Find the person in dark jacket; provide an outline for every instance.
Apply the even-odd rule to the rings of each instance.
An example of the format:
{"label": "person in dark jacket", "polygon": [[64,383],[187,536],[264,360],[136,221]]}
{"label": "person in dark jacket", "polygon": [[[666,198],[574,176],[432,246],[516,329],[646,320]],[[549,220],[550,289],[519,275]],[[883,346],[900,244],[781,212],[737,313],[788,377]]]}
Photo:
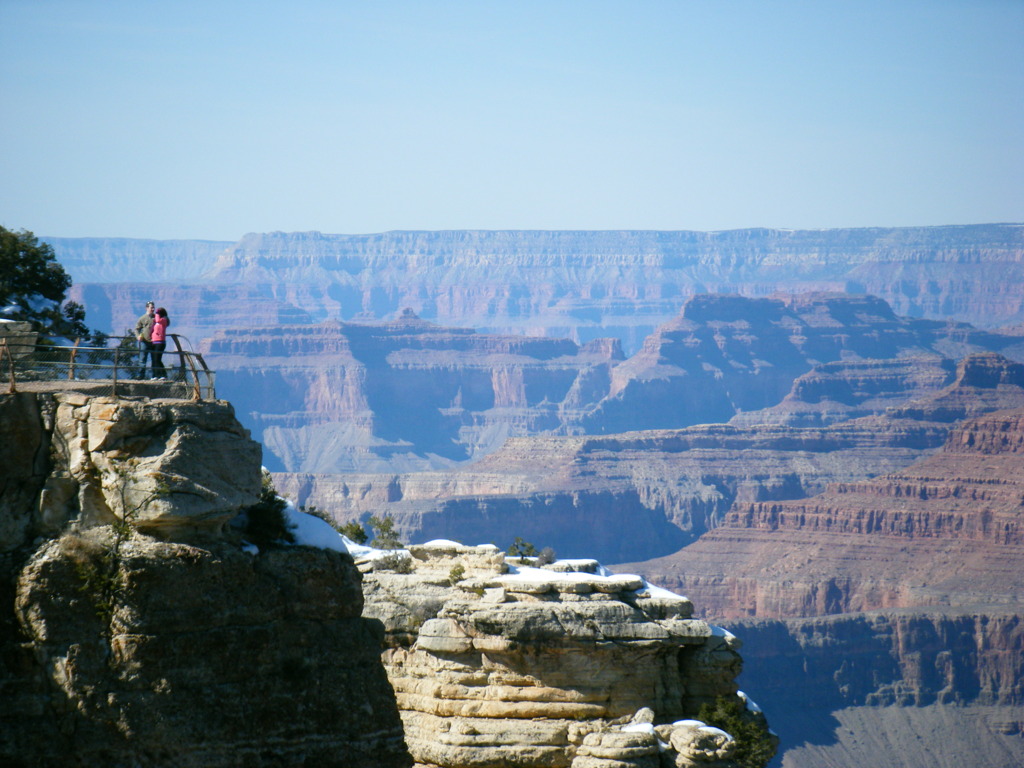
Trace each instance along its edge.
{"label": "person in dark jacket", "polygon": [[135,329],[138,347],[139,365],[135,378],[140,379],[146,378],[146,368],[152,357],[152,341],[151,337],[155,310],[155,302],[149,301],[146,305],[146,312],[138,319]]}

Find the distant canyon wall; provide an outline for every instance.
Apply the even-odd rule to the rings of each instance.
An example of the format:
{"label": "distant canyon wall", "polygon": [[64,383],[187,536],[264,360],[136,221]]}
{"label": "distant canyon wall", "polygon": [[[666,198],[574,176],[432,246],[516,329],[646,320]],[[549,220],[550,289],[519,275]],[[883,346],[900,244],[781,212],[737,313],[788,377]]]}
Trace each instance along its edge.
{"label": "distant canyon wall", "polygon": [[[810,498],[737,502],[719,526],[671,556],[614,567],[700,599],[701,613],[745,637],[745,657],[753,661],[740,682],[746,692],[773,704],[773,723],[783,735],[784,768],[868,765],[881,751],[898,750],[905,766],[1021,765],[1024,757],[1024,619],[1022,615],[1024,558],[1024,409],[1018,407],[985,414],[954,425],[940,450],[903,469],[854,482],[838,482]],[[990,357],[958,372],[959,385],[925,401],[889,410],[890,417],[952,413],[955,404],[984,403],[988,395],[1008,391]],[[1019,380],[1021,366],[1003,365],[1002,372]]]}
{"label": "distant canyon wall", "polygon": [[767,299],[703,295],[689,299],[679,314],[648,337],[639,353],[626,358],[617,339],[597,339],[583,346],[571,340],[476,333],[472,329],[438,326],[409,312],[390,322],[327,322],[310,325],[278,325],[220,330],[199,347],[217,373],[218,392],[235,402],[242,420],[265,445],[267,466],[274,472],[334,473],[369,472],[382,473],[448,469],[495,451],[508,438],[536,435],[598,435],[640,430],[678,429],[697,424],[718,423],[773,407],[789,393],[795,381],[819,368],[817,378],[803,381],[796,407],[809,427],[882,410],[909,390],[935,389],[951,382],[956,359],[986,350],[1024,358],[1023,338],[957,323],[900,317],[878,298],[813,293]]}
{"label": "distant canyon wall", "polygon": [[179,329],[196,341],[225,326],[225,317],[247,326],[252,311],[265,317],[307,315],[311,322],[362,318],[392,319],[407,307],[426,319],[490,332],[565,337],[583,343],[599,337],[616,336],[630,354],[655,327],[674,315],[689,296],[701,293],[731,293],[762,297],[780,291],[831,291],[878,295],[900,315],[958,320],[988,327],[1024,323],[1024,227],[1012,223],[945,227],[802,230],[749,229],[720,232],[660,231],[400,231],[366,235],[330,235],[317,232],[248,234],[233,244],[203,241],[151,241],[84,238],[48,238],[75,281],[74,298],[84,302],[95,325],[119,333],[152,295],[180,317]]}

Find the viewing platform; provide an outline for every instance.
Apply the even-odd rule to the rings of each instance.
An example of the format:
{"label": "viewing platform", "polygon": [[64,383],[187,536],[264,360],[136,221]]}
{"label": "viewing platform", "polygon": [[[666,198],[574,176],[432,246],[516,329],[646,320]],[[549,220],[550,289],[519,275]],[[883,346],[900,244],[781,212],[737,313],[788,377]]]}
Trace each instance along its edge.
{"label": "viewing platform", "polygon": [[77,392],[95,396],[140,397],[192,400],[216,400],[215,373],[208,368],[202,355],[191,350],[187,338],[168,333],[167,349],[162,352],[166,376],[154,378],[150,360],[144,370],[140,367],[141,355],[136,338],[128,336],[104,336],[101,345],[88,345],[77,339],[73,344],[59,344],[43,337],[26,322],[0,322],[0,392],[5,386],[7,392]]}

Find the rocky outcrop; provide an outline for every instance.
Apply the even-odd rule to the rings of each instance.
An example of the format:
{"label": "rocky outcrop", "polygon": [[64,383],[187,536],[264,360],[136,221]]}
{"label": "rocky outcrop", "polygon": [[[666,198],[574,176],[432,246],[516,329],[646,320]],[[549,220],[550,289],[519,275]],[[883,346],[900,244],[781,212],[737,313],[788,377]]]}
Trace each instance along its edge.
{"label": "rocky outcrop", "polygon": [[333,552],[310,549],[269,551],[253,557],[235,543],[211,542],[200,546],[133,536],[118,549],[116,600],[108,612],[88,574],[101,574],[115,541],[107,528],[84,533],[68,533],[40,548],[18,576],[15,604],[20,644],[7,640],[0,753],[6,765],[215,766],[305,764],[358,767],[407,765],[392,693],[378,658],[379,635],[373,623],[360,617],[362,602],[358,575],[350,559]]}
{"label": "rocky outcrop", "polygon": [[511,765],[578,768],[734,768],[743,740],[697,719],[702,705],[729,702],[770,748],[764,716],[735,690],[741,663],[736,636],[694,618],[689,600],[649,587],[639,577],[608,574],[594,561],[559,561],[539,569],[507,560],[496,547],[437,542],[400,553],[373,552],[356,562],[344,549],[265,543],[258,549],[247,541],[258,518],[259,452],[226,403],[93,397],[62,391],[0,396],[6,444],[19,444],[24,459],[13,467],[20,480],[0,486],[3,536],[0,569],[0,760],[6,765],[216,766],[317,764],[323,766],[453,768]]}
{"label": "rocky outcrop", "polygon": [[0,395],[0,641],[0,763],[11,766],[258,766],[308,764],[351,767],[410,765],[393,694],[379,660],[380,625],[362,617],[360,574],[348,554],[305,547],[273,547],[257,552],[243,540],[247,533],[226,523],[258,501],[260,490],[260,450],[235,419],[229,403],[105,398],[62,392]]}
{"label": "rocky outcrop", "polygon": [[55,535],[74,517],[93,525],[128,520],[138,530],[174,536],[185,530],[218,529],[242,507],[256,503],[260,484],[260,448],[235,419],[233,410],[227,402],[152,401],[145,398],[122,399],[61,392],[53,394],[20,393],[0,397],[0,403],[11,460],[10,489],[3,488],[3,523],[0,527],[0,547],[6,552],[25,545],[38,535]]}
{"label": "rocky outcrop", "polygon": [[[405,306],[441,324],[472,327],[489,332],[568,337],[582,344],[598,337],[616,336],[630,354],[655,327],[673,317],[688,296],[711,292],[764,296],[779,291],[827,290],[880,296],[900,314],[965,321],[992,327],[1022,322],[1024,237],[1021,227],[1013,224],[916,228],[874,228],[801,231],[752,229],[719,232],[587,231],[455,231],[333,235],[316,232],[248,234],[232,245],[194,241],[125,241],[49,238],[57,255],[87,294],[86,306],[93,323],[109,317],[115,330],[136,317],[123,307],[141,308],[154,291],[167,295],[153,283],[175,286],[174,301],[163,302],[172,312],[198,307],[181,332],[198,339],[224,327],[223,318],[249,318],[250,301],[239,301],[241,284],[282,308],[298,308],[316,322],[328,319],[350,320],[367,313],[381,319],[397,317]],[[118,283],[136,283],[133,288],[113,288]]]}
{"label": "rocky outcrop", "polygon": [[886,412],[890,408],[899,407],[909,400],[932,394],[952,383],[956,373],[956,361],[938,355],[831,362],[817,365],[809,372],[796,378],[789,392],[779,403],[763,409],[740,412],[728,421],[737,426],[776,425],[815,428]]}
{"label": "rocky outcrop", "polygon": [[737,414],[729,423],[737,425],[779,424],[816,427],[882,413],[894,418],[951,423],[998,409],[1024,406],[1024,366],[993,352],[979,352],[967,356],[957,364],[952,360],[938,356],[912,357],[883,360],[844,361],[816,366],[812,371],[796,379],[790,392],[780,403],[765,409]]}
{"label": "rocky outcrop", "polygon": [[1024,709],[1021,686],[1024,675],[1024,627],[1018,605],[956,609],[897,609],[805,619],[747,619],[726,624],[743,637],[746,666],[742,680],[745,689],[771,704],[772,726],[782,737],[783,764],[789,768],[817,768],[823,765],[857,768],[899,755],[900,765],[951,768],[964,765],[1015,766],[1024,762]]}
{"label": "rocky outcrop", "polygon": [[459,537],[471,541],[492,541],[506,547],[518,536],[569,557],[595,556],[607,562],[622,562],[673,552],[717,524],[737,500],[798,498],[824,489],[828,482],[855,479],[905,466],[943,443],[947,429],[932,423],[879,421],[820,429],[742,428],[720,425],[586,438],[517,438],[509,440],[500,450],[471,465],[449,472],[432,472],[403,475],[327,475],[274,473],[276,486],[292,498],[330,512],[338,521],[365,519],[371,514],[389,514],[406,540]]}
{"label": "rocky outcrop", "polygon": [[[387,638],[384,662],[401,708],[408,746],[418,765],[452,768],[512,765],[541,768],[587,768],[732,765],[732,737],[693,719],[702,704],[737,697],[735,679],[740,669],[739,641],[732,635],[691,617],[693,607],[687,599],[649,588],[637,577],[602,575],[596,561],[560,561],[544,568],[525,567],[521,559],[510,571],[503,554],[494,546],[467,547],[448,540],[413,547],[403,574],[376,567],[365,576],[366,613],[383,620]],[[763,715],[748,709],[748,718],[764,725]],[[668,761],[659,764],[659,751]]]}

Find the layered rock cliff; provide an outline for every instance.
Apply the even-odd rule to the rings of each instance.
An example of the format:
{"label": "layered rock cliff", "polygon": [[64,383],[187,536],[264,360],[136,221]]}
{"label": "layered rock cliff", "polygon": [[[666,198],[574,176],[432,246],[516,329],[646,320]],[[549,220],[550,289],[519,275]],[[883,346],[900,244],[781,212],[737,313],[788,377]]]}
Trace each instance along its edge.
{"label": "layered rock cliff", "polygon": [[447,768],[517,766],[540,768],[643,768],[733,765],[735,743],[725,734],[695,719],[703,704],[735,699],[750,721],[764,728],[764,717],[737,692],[735,678],[741,669],[738,638],[692,617],[690,600],[647,586],[636,576],[611,576],[594,561],[560,561],[536,568],[533,560],[508,562],[495,546],[468,547],[448,540],[411,547],[400,573],[366,562],[366,614],[381,618],[386,630],[385,666],[395,688],[409,747],[418,765]]}
{"label": "layered rock cliff", "polygon": [[[321,521],[292,511],[288,514],[319,526],[316,546],[284,543],[282,529],[252,545],[264,512],[258,449],[226,403],[89,396],[60,388],[0,396],[1,459],[8,463],[0,494],[0,759],[5,765],[216,766],[298,765],[451,768],[510,765],[579,768],[733,768],[747,741],[696,719],[703,706],[732,702],[741,721],[756,729],[763,747],[772,750],[764,715],[736,690],[739,641],[730,633],[693,618],[690,600],[651,587],[635,576],[610,575],[594,561],[508,562],[498,549],[441,542],[388,553],[352,546]],[[360,554],[359,568],[345,544]]]}
{"label": "layered rock cliff", "polygon": [[[794,380],[827,363],[864,363],[871,361],[943,357],[957,359],[972,353],[998,350],[1012,357],[1019,353],[1017,337],[981,331],[964,324],[938,322],[897,316],[886,302],[874,297],[840,296],[814,293],[761,299],[723,296],[697,296],[688,301],[680,314],[646,339],[642,350],[614,368],[609,393],[584,419],[583,426],[588,433],[679,427],[692,424],[730,421],[736,414],[775,406],[792,390]],[[841,401],[851,397],[843,390],[856,389],[857,369],[846,366],[842,380],[833,376],[829,393]],[[906,382],[923,387],[938,384],[933,375],[931,382],[922,377]],[[879,377],[869,372],[868,377],[877,382]]]}
{"label": "layered rock cliff", "polygon": [[1024,599],[1024,582],[1018,577],[1024,564],[1024,539],[1020,530],[1024,513],[1024,463],[1021,446],[1024,439],[1024,411],[1012,410],[985,415],[954,428],[941,451],[905,469],[870,480],[836,483],[823,493],[808,499],[738,504],[719,527],[705,534],[698,542],[667,558],[634,566],[657,583],[702,594],[707,615],[719,618],[772,618],[807,617],[895,608],[947,606],[965,607],[982,604],[1017,605]]}
{"label": "layered rock cliff", "polygon": [[219,390],[237,404],[241,418],[268,447],[267,465],[275,471],[322,473],[404,472],[446,468],[486,455],[512,436],[609,434],[627,431],[669,429],[739,419],[754,425],[792,389],[794,380],[817,371],[786,399],[795,409],[787,425],[822,426],[855,416],[877,413],[909,396],[935,390],[952,383],[955,364],[950,357],[999,349],[1010,356],[1021,353],[1020,338],[957,324],[898,317],[879,299],[814,294],[774,299],[700,295],[688,301],[679,317],[653,333],[639,353],[625,360],[615,339],[596,340],[582,347],[569,340],[478,334],[464,328],[446,328],[421,320],[411,312],[390,323],[337,323],[221,331],[201,345],[205,355],[217,369]]}
{"label": "layered rock cliff", "polygon": [[[619,566],[625,571],[642,573],[655,582],[701,595],[701,613],[743,634],[761,663],[751,665],[742,685],[778,707],[772,720],[785,730],[786,766],[862,765],[882,748],[900,749],[904,765],[1018,765],[1024,758],[1024,630],[1024,537],[1024,409],[988,413],[954,427],[942,450],[904,469],[869,480],[840,483],[809,499],[738,504],[720,526],[670,557]],[[995,383],[992,365],[961,372],[960,381]],[[963,400],[948,391],[932,403],[963,406]],[[945,745],[938,752],[920,737],[929,732]],[[901,714],[894,706],[922,707],[917,714]],[[921,410],[917,404],[900,409],[904,414]],[[829,715],[808,718],[808,709]]]}
{"label": "layered rock cliff", "polygon": [[[795,389],[803,399],[787,398],[779,407],[782,416],[794,413],[793,403],[806,405],[800,416],[846,412],[875,413],[869,417],[813,428],[770,424],[744,426],[718,425],[585,437],[510,439],[500,450],[473,464],[453,471],[396,475],[283,473],[275,476],[280,487],[302,503],[314,504],[343,520],[364,519],[371,514],[389,513],[405,536],[413,540],[459,536],[508,546],[516,536],[551,547],[567,557],[593,555],[607,562],[624,562],[668,555],[719,524],[735,503],[803,498],[824,490],[828,483],[849,482],[902,469],[943,444],[954,421],[995,409],[1024,406],[1024,367],[991,352],[967,357],[958,364],[936,357],[916,377],[901,360],[860,365],[856,389],[872,395],[845,397],[852,388],[836,386],[837,398],[849,403],[845,410],[807,397],[808,388],[799,380]],[[912,377],[922,382],[916,391],[929,393],[908,402],[897,397],[892,382]],[[760,420],[771,422],[774,409],[767,409]]]}
{"label": "layered rock cliff", "polygon": [[380,625],[363,617],[359,572],[347,554],[303,547],[272,547],[256,553],[229,522],[257,502],[260,491],[260,450],[236,420],[228,403],[89,397],[71,392],[0,395],[0,700],[0,762],[8,766],[260,766],[311,764],[329,766],[409,766],[393,692],[379,660]]}
{"label": "layered rock cliff", "polygon": [[509,436],[570,430],[580,411],[595,402],[607,388],[610,368],[623,357],[613,340],[596,341],[582,348],[569,340],[485,335],[463,328],[442,328],[407,313],[394,322],[381,324],[342,323],[221,331],[202,345],[203,354],[217,366],[219,391],[229,396],[269,452],[265,462],[273,470],[329,472],[448,467],[494,450]]}
{"label": "layered rock cliff", "polygon": [[[366,313],[382,319],[395,317],[407,306],[431,321],[495,332],[568,337],[580,343],[613,335],[630,354],[655,327],[674,316],[687,296],[709,292],[765,296],[777,291],[825,290],[875,294],[887,301],[899,314],[965,321],[988,326],[1022,323],[1024,235],[1017,224],[919,228],[878,228],[804,231],[753,229],[722,232],[580,231],[458,231],[333,235],[315,232],[250,234],[212,256],[223,244],[196,242],[189,248],[179,242],[49,239],[79,286],[96,287],[85,303],[92,321],[116,329],[126,327],[155,290],[154,275],[169,288],[183,285],[168,308],[200,307],[181,332],[198,339],[224,327],[221,318],[234,317],[244,326],[249,304],[236,299],[241,284],[282,307],[293,304],[317,322],[328,319],[350,320]],[[168,273],[172,252],[185,269]],[[195,273],[201,263],[209,267],[200,280]]]}

